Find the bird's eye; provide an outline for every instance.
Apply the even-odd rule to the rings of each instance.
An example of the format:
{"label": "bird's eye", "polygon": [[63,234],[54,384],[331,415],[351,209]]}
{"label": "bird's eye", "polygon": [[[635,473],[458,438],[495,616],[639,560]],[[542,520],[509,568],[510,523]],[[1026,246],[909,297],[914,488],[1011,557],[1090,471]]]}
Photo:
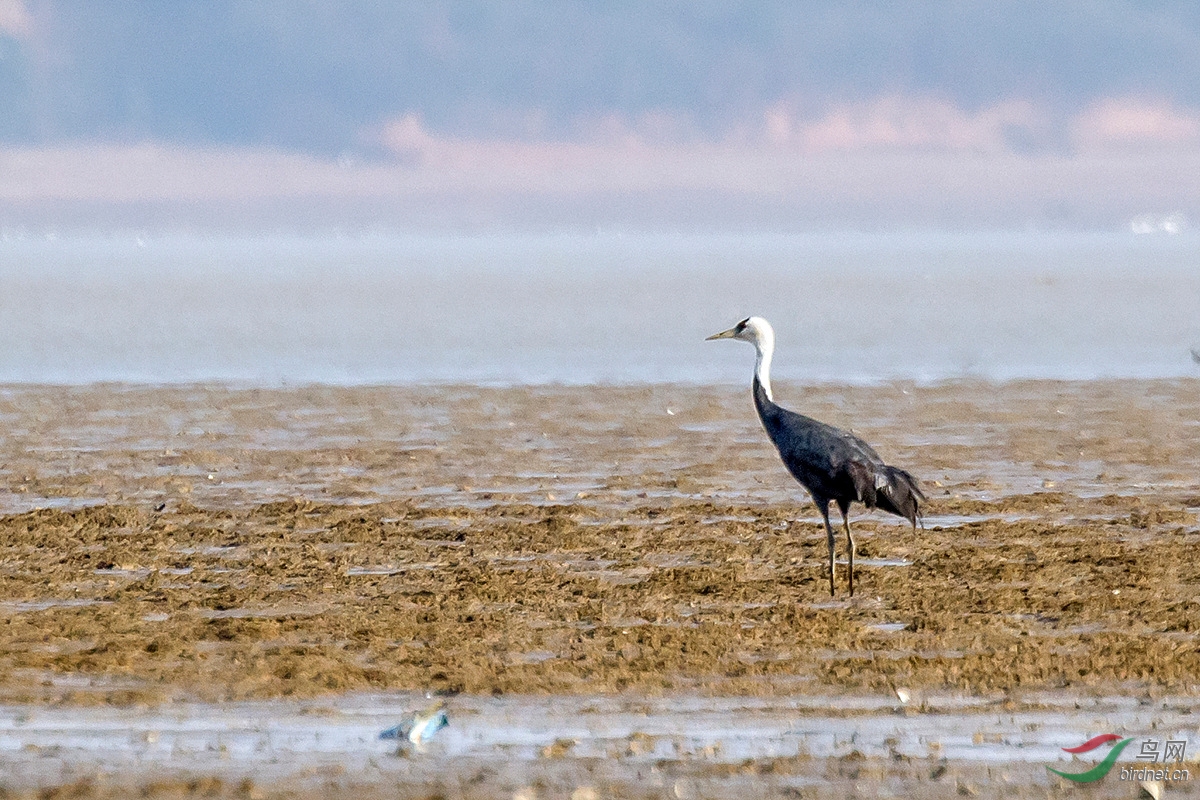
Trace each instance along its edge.
{"label": "bird's eye", "polygon": [[736,327],[736,331],[739,332],[743,331],[746,327],[748,321],[748,317],[747,319],[740,322],[738,324]]}

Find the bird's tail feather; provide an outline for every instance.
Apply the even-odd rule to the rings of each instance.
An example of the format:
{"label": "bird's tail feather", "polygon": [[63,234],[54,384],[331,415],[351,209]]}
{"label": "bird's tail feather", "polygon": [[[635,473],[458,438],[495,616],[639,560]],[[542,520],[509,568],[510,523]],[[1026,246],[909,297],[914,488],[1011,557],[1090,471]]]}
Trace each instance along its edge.
{"label": "bird's tail feather", "polygon": [[876,494],[876,508],[904,517],[915,527],[922,517],[920,505],[926,499],[914,477],[905,470],[885,465],[886,483]]}

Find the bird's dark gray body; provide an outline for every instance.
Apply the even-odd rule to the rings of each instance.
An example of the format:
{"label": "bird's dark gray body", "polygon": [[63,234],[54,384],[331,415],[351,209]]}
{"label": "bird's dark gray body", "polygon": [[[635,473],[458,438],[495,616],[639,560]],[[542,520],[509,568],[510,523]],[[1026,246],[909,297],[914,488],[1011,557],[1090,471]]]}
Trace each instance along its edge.
{"label": "bird's dark gray body", "polygon": [[907,471],[887,465],[869,445],[851,433],[781,407],[772,401],[756,376],[752,385],[755,405],[765,430],[778,450],[783,462],[793,477],[807,489],[822,513],[826,516],[830,500],[836,502],[844,515],[852,502],[859,502],[869,508],[877,508],[903,517],[915,525],[920,517],[920,501],[925,499],[914,478]]}

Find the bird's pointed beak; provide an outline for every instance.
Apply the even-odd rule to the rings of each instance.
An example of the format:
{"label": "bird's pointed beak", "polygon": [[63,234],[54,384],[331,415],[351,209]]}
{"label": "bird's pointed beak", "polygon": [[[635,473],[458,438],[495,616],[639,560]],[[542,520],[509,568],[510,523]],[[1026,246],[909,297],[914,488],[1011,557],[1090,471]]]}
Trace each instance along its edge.
{"label": "bird's pointed beak", "polygon": [[706,337],[705,341],[717,340],[720,339],[733,338],[736,334],[736,328],[732,328]]}

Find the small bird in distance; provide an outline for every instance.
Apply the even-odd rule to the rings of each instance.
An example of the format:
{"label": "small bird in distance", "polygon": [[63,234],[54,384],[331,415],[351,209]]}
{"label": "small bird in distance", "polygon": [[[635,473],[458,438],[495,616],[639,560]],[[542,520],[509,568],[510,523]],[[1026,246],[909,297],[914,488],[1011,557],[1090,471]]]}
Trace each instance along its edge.
{"label": "small bird in distance", "polygon": [[412,714],[399,724],[380,733],[378,738],[386,740],[406,740],[416,747],[418,751],[441,729],[449,724],[444,701],[438,700],[423,710]]}

